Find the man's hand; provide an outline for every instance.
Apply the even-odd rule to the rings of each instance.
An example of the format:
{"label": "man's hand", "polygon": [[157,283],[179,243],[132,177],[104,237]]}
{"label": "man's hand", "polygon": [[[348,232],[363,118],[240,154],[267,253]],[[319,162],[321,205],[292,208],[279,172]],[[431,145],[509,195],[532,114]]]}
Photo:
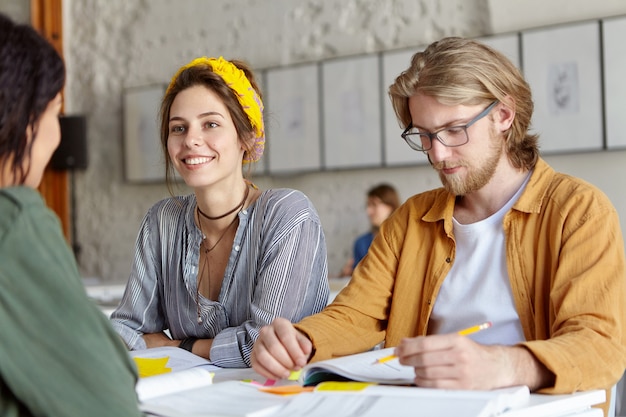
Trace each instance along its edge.
{"label": "man's hand", "polygon": [[312,351],[312,343],[304,334],[295,329],[293,325],[287,320],[283,318],[276,318],[270,325],[263,327],[260,331],[259,337],[255,343],[251,357],[252,366],[256,372],[270,379],[284,379],[288,378],[292,370],[298,370],[305,366]]}
{"label": "man's hand", "polygon": [[456,334],[443,334],[403,339],[395,352],[401,364],[415,367],[415,384],[421,387],[453,389],[475,389],[486,390],[517,385],[527,385],[532,391],[553,383],[554,376],[523,346],[480,345],[467,337]]}

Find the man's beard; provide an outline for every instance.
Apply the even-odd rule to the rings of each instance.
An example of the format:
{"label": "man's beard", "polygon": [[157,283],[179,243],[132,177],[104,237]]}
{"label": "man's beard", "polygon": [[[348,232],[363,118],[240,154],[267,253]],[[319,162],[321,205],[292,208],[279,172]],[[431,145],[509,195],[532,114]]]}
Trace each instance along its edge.
{"label": "man's beard", "polygon": [[461,174],[456,174],[446,175],[441,171],[450,165],[444,162],[432,166],[437,170],[444,188],[450,193],[456,196],[462,196],[479,190],[485,186],[492,178],[496,170],[503,152],[501,142],[494,141],[489,149],[489,154],[481,161],[479,161],[480,166],[475,168],[469,162],[461,160],[452,166],[460,166],[468,168],[466,177],[461,177]]}

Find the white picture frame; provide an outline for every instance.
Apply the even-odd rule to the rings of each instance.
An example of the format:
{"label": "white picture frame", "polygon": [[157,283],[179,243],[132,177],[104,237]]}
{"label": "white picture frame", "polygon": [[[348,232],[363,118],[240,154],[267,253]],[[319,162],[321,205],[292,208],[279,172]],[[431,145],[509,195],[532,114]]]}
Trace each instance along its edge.
{"label": "white picture frame", "polygon": [[267,145],[267,169],[270,174],[278,175],[296,172],[317,171],[321,169],[321,135],[319,111],[319,65],[315,63],[282,68],[268,69],[265,75],[265,92]]}
{"label": "white picture frame", "polygon": [[392,105],[388,92],[389,88],[400,73],[409,68],[412,56],[419,51],[423,51],[424,47],[385,52],[382,55],[382,75],[383,81],[382,85],[383,103],[384,131],[384,162],[386,166],[398,166],[421,165],[428,164],[428,160],[425,154],[414,150],[402,139],[401,135],[404,129],[400,125]]}
{"label": "white picture frame", "polygon": [[381,100],[380,91],[380,76],[378,54],[323,61],[321,68],[322,73],[323,131],[324,169],[338,169],[382,166]]}
{"label": "white picture frame", "polygon": [[542,153],[565,153],[603,149],[604,139],[601,79],[600,38],[599,21],[559,26],[521,32],[522,42],[522,59],[525,76],[531,87],[535,103],[535,107],[530,130],[540,134],[540,149]]}
{"label": "white picture frame", "polygon": [[605,118],[606,134],[606,149],[626,148],[626,126],[624,122],[624,109],[626,109],[626,69],[626,27],[626,15],[615,18],[602,20],[603,41],[604,75]]}
{"label": "white picture frame", "polygon": [[165,84],[154,85],[130,88],[123,90],[123,117],[124,167],[125,179],[129,182],[160,182],[165,180],[165,162],[162,152],[158,122],[159,107],[166,88]]}

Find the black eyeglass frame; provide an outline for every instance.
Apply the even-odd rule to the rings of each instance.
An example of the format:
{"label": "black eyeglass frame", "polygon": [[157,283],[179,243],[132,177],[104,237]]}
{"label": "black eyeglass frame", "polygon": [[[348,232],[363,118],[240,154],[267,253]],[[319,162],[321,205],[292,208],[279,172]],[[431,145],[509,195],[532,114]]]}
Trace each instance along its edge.
{"label": "black eyeglass frame", "polygon": [[[447,147],[457,147],[465,145],[469,142],[469,136],[467,129],[484,117],[488,115],[493,108],[499,103],[499,100],[495,100],[476,116],[464,125],[454,126],[449,126],[432,133],[426,132],[409,132],[413,127],[412,123],[404,130],[401,136],[412,149],[417,151],[426,152],[432,149],[433,138],[437,140],[443,145]],[[438,136],[439,133],[451,129],[463,129],[465,133],[466,141],[462,143],[451,145],[444,142],[443,139]],[[427,137],[429,138],[429,146],[426,148],[416,143],[410,136]],[[419,142],[422,142],[420,138]]]}

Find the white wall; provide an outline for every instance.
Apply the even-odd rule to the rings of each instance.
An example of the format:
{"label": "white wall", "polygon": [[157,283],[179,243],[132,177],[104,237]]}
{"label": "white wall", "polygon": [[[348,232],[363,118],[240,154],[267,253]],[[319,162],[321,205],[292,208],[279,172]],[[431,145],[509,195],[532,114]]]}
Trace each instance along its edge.
{"label": "white wall", "polygon": [[596,1],[574,0],[488,0],[491,17],[491,27],[494,33],[499,33],[557,24],[624,14],[626,10],[626,6],[624,0],[600,0]]}
{"label": "white wall", "polygon": [[[600,0],[596,1],[576,0],[489,0],[491,24],[494,33],[510,32],[549,25],[595,19],[626,14],[626,2],[622,0]],[[580,177],[597,186],[606,193],[619,212],[622,231],[626,235],[626,190],[621,179],[626,178],[626,150],[613,151],[604,152],[580,153],[577,154],[545,156],[546,161],[552,165],[556,170]],[[540,137],[540,141],[549,141],[550,137]]]}
{"label": "white wall", "polygon": [[17,22],[26,23],[30,22],[30,3],[23,0],[0,0],[0,12],[1,12],[7,15]]}
{"label": "white wall", "polygon": [[[227,58],[244,58],[257,69],[425,44],[444,36],[456,35],[473,37],[528,28],[541,17],[541,25],[626,13],[626,2],[615,0],[594,1],[591,9],[585,0],[567,0],[567,10],[575,9],[583,13],[563,14],[565,1],[535,0],[530,8],[528,0],[188,0],[174,2],[167,0],[64,0],[64,17],[68,82],[66,90],[67,112],[87,114],[90,168],[77,174],[78,216],[78,239],[83,249],[80,262],[83,275],[98,277],[105,281],[121,282],[127,279],[135,237],[141,218],[150,205],[168,194],[163,184],[131,185],[123,181],[122,126],[121,104],[123,88],[166,82],[180,65],[199,55],[223,55]],[[253,177],[260,187],[292,187],[304,191],[316,204],[326,232],[331,273],[338,271],[349,254],[353,238],[368,228],[364,209],[364,192],[373,184],[384,181],[396,184],[403,198],[440,185],[436,176],[428,166],[312,173],[288,178]],[[626,151],[550,157],[546,159],[558,169],[584,178],[603,189],[619,209],[622,219],[626,219],[626,197],[616,181],[626,174]]]}

